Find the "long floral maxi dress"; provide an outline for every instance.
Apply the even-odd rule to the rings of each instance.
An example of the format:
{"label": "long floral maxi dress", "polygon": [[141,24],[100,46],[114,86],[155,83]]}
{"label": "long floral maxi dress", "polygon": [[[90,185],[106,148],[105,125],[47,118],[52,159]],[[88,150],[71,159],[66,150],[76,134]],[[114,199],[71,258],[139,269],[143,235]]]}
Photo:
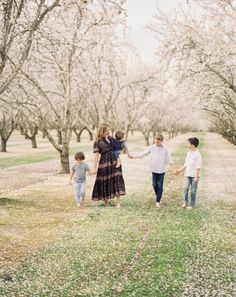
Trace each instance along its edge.
{"label": "long floral maxi dress", "polygon": [[116,168],[116,159],[112,151],[112,139],[113,138],[109,137],[109,142],[105,140],[101,140],[95,141],[94,146],[94,153],[98,152],[101,154],[96,179],[93,190],[92,196],[92,200],[97,200],[95,201],[101,200],[110,199],[120,195],[125,195],[125,185],[122,173],[122,167]]}

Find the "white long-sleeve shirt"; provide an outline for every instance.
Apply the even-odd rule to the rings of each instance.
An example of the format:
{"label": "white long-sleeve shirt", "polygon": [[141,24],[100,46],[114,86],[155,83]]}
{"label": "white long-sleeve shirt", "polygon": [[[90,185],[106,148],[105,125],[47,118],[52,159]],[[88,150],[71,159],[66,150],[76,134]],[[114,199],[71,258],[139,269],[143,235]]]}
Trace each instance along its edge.
{"label": "white long-sleeve shirt", "polygon": [[202,165],[202,158],[200,153],[199,150],[195,150],[193,151],[189,151],[187,154],[184,165],[186,166],[185,172],[185,176],[194,177],[196,176],[196,173],[197,169],[201,169]]}
{"label": "white long-sleeve shirt", "polygon": [[173,162],[171,154],[167,147],[163,146],[156,146],[155,144],[153,145],[148,147],[144,152],[139,155],[140,158],[142,158],[150,154],[150,168],[151,172],[156,173],[165,173],[166,169],[166,166],[168,163],[173,164]]}

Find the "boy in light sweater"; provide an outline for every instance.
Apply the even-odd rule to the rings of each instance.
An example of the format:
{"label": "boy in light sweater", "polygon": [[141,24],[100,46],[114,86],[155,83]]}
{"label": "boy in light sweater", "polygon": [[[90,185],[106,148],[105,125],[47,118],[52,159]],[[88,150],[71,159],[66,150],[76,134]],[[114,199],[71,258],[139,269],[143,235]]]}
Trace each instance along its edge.
{"label": "boy in light sweater", "polygon": [[155,144],[150,146],[142,153],[138,155],[134,156],[135,155],[130,155],[130,158],[134,159],[135,158],[142,158],[148,155],[150,155],[150,170],[152,174],[152,183],[154,191],[156,195],[156,208],[160,208],[161,199],[162,199],[164,180],[166,169],[166,165],[169,164],[173,165],[173,162],[171,154],[169,150],[166,146],[163,145],[163,141],[164,139],[163,135],[156,135],[155,138]]}

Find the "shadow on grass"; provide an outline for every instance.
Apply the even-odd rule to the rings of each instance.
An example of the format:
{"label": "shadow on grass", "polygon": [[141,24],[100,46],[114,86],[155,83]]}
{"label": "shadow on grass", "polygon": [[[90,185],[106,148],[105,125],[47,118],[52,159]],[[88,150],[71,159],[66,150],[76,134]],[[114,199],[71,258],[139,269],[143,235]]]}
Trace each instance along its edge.
{"label": "shadow on grass", "polygon": [[28,207],[33,206],[33,203],[32,202],[28,202],[20,200],[8,198],[7,197],[3,197],[1,198],[0,199],[0,206],[13,206],[11,207],[17,206],[21,206]]}
{"label": "shadow on grass", "polygon": [[3,273],[5,274],[0,275],[0,278],[5,282],[13,282],[13,278],[12,278],[11,274],[7,273]]}

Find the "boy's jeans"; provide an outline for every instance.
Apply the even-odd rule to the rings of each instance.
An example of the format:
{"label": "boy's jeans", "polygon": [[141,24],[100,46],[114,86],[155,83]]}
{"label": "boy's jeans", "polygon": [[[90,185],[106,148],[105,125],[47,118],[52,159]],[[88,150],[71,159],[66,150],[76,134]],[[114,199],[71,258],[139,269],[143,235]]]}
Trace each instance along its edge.
{"label": "boy's jeans", "polygon": [[184,182],[184,186],[185,202],[186,206],[188,203],[188,193],[191,185],[191,206],[194,207],[196,202],[196,196],[198,183],[194,182],[194,177],[192,177],[186,176]]}
{"label": "boy's jeans", "polygon": [[152,171],[152,178],[153,188],[156,194],[156,202],[160,202],[162,197],[163,189],[164,177],[165,173],[153,173]]}
{"label": "boy's jeans", "polygon": [[77,182],[75,183],[75,187],[76,201],[78,205],[81,201],[81,197],[83,200],[85,197],[86,182],[82,182],[82,183]]}

